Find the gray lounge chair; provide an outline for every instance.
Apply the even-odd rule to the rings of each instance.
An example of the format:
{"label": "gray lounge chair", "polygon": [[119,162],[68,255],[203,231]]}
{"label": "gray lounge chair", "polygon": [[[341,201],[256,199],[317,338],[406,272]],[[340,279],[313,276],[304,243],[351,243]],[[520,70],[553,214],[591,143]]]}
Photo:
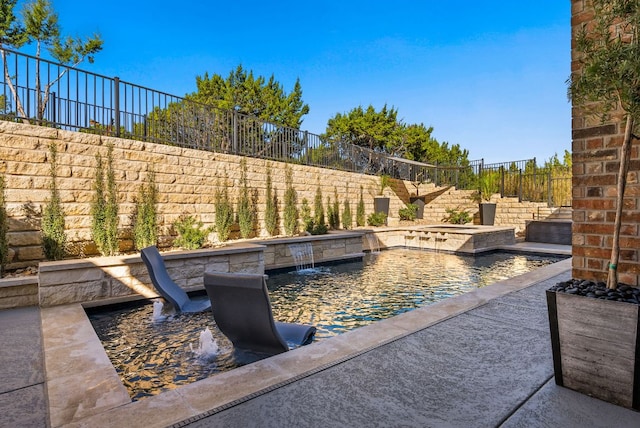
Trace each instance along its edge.
{"label": "gray lounge chair", "polygon": [[232,273],[205,273],[204,280],[205,289],[211,301],[213,315],[218,328],[227,336],[237,349],[272,355],[290,350],[288,342],[299,346],[311,343],[317,329],[309,325],[275,322],[273,317],[266,284],[265,276],[260,274]]}
{"label": "gray lounge chair", "polygon": [[191,299],[183,289],[172,280],[167,271],[163,260],[156,246],[151,246],[141,250],[141,257],[145,264],[149,273],[152,283],[160,295],[167,301],[173,305],[177,312],[195,313],[204,311],[210,309],[211,303],[209,299],[205,297]]}

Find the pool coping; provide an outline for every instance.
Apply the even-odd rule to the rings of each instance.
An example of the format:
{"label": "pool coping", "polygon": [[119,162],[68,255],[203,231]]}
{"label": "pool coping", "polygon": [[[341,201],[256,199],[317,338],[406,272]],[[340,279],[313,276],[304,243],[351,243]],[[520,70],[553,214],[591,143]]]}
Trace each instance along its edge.
{"label": "pool coping", "polygon": [[41,309],[42,328],[45,362],[45,380],[48,398],[51,426],[85,426],[126,425],[167,426],[218,412],[316,373],[482,305],[498,297],[522,289],[571,269],[571,258],[531,272],[478,289],[318,342],[241,367],[158,395],[133,402],[108,358],[82,306],[75,304]]}

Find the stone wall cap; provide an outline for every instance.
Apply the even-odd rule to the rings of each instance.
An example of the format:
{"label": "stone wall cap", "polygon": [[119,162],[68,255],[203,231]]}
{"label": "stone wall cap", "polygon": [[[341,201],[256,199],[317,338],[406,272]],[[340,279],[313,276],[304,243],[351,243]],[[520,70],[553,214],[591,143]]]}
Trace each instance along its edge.
{"label": "stone wall cap", "polygon": [[[95,257],[83,259],[74,259],[55,261],[39,262],[39,272],[50,272],[71,269],[76,269],[96,267],[106,267],[142,263],[139,253],[131,255],[107,257]],[[213,256],[224,254],[233,254],[263,251],[267,246],[250,243],[234,243],[223,246],[214,248],[207,248],[195,250],[182,250],[161,252],[162,257],[167,260],[188,259],[193,257]]]}
{"label": "stone wall cap", "polygon": [[11,278],[4,278],[0,279],[0,288],[7,288],[12,287],[29,285],[38,284],[38,275],[30,275],[30,276]]}

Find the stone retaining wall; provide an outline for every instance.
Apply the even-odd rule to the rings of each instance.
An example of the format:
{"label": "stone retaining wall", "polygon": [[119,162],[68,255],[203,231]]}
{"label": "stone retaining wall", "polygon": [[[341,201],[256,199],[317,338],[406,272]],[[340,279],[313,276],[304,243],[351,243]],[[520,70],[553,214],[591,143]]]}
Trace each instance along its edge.
{"label": "stone retaining wall", "polygon": [[[183,214],[193,215],[210,227],[215,220],[214,195],[218,185],[229,185],[231,199],[235,201],[240,187],[241,161],[246,160],[248,186],[257,192],[258,236],[264,237],[267,233],[263,229],[266,193],[266,170],[270,168],[274,190],[279,200],[280,219],[283,218],[286,163],[276,162],[103,136],[0,121],[0,173],[5,175],[7,188],[5,193],[9,217],[10,269],[34,265],[43,259],[40,228],[42,210],[50,196],[50,177],[49,144],[56,143],[58,150],[57,184],[62,201],[70,254],[84,257],[98,254],[91,238],[91,203],[96,166],[96,153],[106,157],[108,143],[114,145],[114,166],[120,204],[119,220],[120,250],[125,253],[132,250],[131,228],[136,196],[149,171],[155,171],[159,195],[158,211],[160,228],[159,247],[169,249],[175,236],[171,224]],[[349,200],[354,220],[362,185],[367,216],[373,211],[373,197],[379,189],[379,177],[321,168],[290,164],[299,205],[305,197],[312,208],[317,186],[322,190],[325,210],[329,196],[334,201],[336,189],[342,212],[344,199]],[[425,209],[425,223],[441,223],[446,208],[468,207],[472,214],[477,213],[477,205],[469,200],[470,191],[437,188],[430,184],[420,185],[417,190],[410,182],[398,182],[384,193],[391,198],[390,224],[397,222],[398,210],[403,207],[409,191],[431,195]],[[515,226],[517,231],[524,230],[524,222],[539,214],[544,204],[520,204],[516,201],[498,198],[497,225]]]}

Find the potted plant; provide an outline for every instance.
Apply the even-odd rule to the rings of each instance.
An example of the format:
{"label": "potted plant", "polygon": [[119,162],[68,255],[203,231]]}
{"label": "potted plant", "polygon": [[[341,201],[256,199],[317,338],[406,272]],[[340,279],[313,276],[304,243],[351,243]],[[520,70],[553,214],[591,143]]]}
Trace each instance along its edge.
{"label": "potted plant", "polygon": [[[576,62],[569,80],[569,94],[575,109],[580,108],[580,113],[596,113],[605,121],[615,111],[615,117],[626,121],[624,136],[618,157],[620,163],[617,177],[615,217],[611,237],[604,237],[604,242],[611,242],[610,261],[607,268],[607,282],[577,279],[558,284],[547,291],[547,300],[556,384],[623,406],[640,410],[640,304],[640,289],[622,284],[618,285],[618,262],[620,251],[620,234],[628,167],[633,136],[640,113],[640,63],[638,34],[640,17],[640,0],[622,2],[607,0],[592,0],[593,21],[583,23],[582,31],[574,31],[574,41]],[[633,269],[638,265],[631,262],[627,264]]]}
{"label": "potted plant", "polygon": [[497,203],[490,202],[493,194],[497,186],[497,177],[495,172],[491,171],[485,171],[480,174],[479,181],[479,190],[473,195],[479,204],[480,221],[481,225],[494,225]]}
{"label": "potted plant", "polygon": [[390,186],[390,181],[391,179],[389,175],[383,174],[380,178],[378,193],[374,198],[374,213],[384,213],[388,217],[389,212],[390,198],[385,195],[385,189]]}

